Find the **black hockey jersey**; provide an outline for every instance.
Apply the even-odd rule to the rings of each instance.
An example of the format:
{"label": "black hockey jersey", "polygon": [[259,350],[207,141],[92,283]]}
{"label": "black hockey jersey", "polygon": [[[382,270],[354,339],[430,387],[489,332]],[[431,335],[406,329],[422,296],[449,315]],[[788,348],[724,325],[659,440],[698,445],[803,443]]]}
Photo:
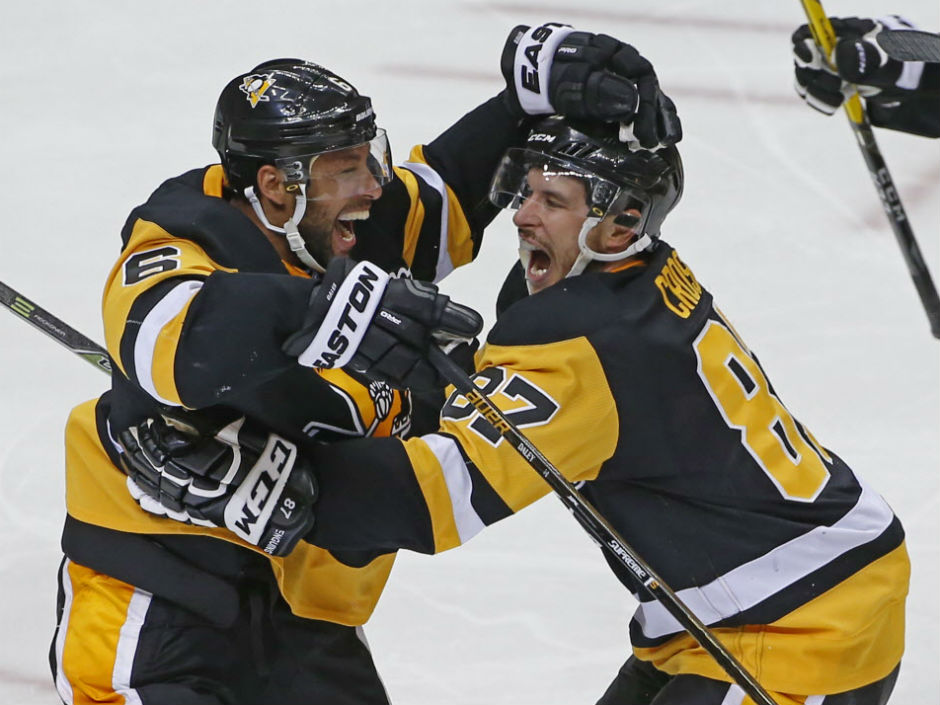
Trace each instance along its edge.
{"label": "black hockey jersey", "polygon": [[[676,252],[662,241],[654,251],[611,272],[582,274],[514,303],[503,311],[477,360],[476,384],[581,491],[759,681],[771,691],[811,694],[841,692],[884,677],[897,665],[903,649],[904,609],[909,569],[902,528],[886,502],[786,409],[757,360]],[[461,395],[454,393],[445,405],[439,431],[416,438],[354,441],[316,450],[322,490],[313,542],[335,548],[400,547],[431,553],[461,545],[486,526],[522,508],[550,491],[542,479]],[[669,673],[692,673],[727,680],[726,675],[661,605],[644,593],[629,572],[610,560],[614,572],[641,602],[629,627],[636,655]]]}
{"label": "black hockey jersey", "polygon": [[[103,304],[106,343],[115,366],[110,394],[74,409],[67,427],[67,508],[70,517],[84,523],[123,532],[154,534],[206,534],[239,543],[228,531],[186,525],[143,513],[127,492],[123,473],[116,466],[111,432],[159,414],[158,403],[253,418],[266,427],[301,444],[349,437],[402,435],[411,424],[410,398],[382,383],[358,381],[341,370],[318,371],[305,368],[281,351],[282,342],[301,327],[314,281],[303,272],[284,263],[255,224],[223,199],[223,171],[217,164],[168,180],[130,214],[122,234],[124,248],[106,283]],[[489,179],[503,150],[519,137],[518,123],[496,98],[469,114],[426,147],[416,147],[372,208],[370,219],[358,222],[355,258],[371,260],[391,271],[435,281],[475,257],[483,228],[497,212],[485,202]],[[368,618],[387,579],[394,557],[374,550],[337,554],[305,543],[286,558],[270,558],[282,592],[297,615],[359,626]],[[78,535],[63,539],[74,555],[83,550]],[[70,555],[77,562],[96,567],[87,556]]]}

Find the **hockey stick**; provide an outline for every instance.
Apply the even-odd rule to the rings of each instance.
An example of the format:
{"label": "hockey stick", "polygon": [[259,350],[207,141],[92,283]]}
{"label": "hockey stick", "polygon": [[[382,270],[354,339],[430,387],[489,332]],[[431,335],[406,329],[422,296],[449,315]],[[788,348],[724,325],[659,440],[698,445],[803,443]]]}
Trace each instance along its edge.
{"label": "hockey stick", "polygon": [[[667,610],[696,640],[757,705],[777,705],[757,681],[714,636],[703,623],[635,552],[609,523],[541,453],[472,382],[462,369],[438,348],[432,347],[430,353],[431,361],[444,377],[454,385],[483,416],[547,482],[586,531],[617,560],[633,574],[652,597],[661,603]],[[29,323],[99,369],[110,374],[111,364],[106,350],[0,281],[0,302]]]}
{"label": "hockey stick", "polygon": [[476,386],[464,371],[440,349],[432,346],[429,359],[434,366],[514,448],[535,471],[539,473],[585,530],[641,583],[651,597],[659,601],[679,623],[715,660],[739,687],[758,705],[777,705],[768,693],[697,617],[630,546],[609,523],[576,489],[562,474]]}
{"label": "hockey stick", "polygon": [[103,372],[110,374],[112,369],[110,359],[106,350],[4,283],[0,281],[0,303],[38,329]]}
{"label": "hockey stick", "polygon": [[[911,227],[890,173],[877,145],[873,131],[856,91],[845,99],[844,107],[872,179],[882,201],[883,206],[929,321],[934,338],[940,338],[940,299]],[[806,15],[811,32],[822,55],[834,71],[831,55],[836,42],[835,33],[830,22],[818,0],[800,0]]]}
{"label": "hockey stick", "polygon": [[[112,371],[111,359],[105,349],[1,281],[0,282],[0,303],[29,323],[109,376]],[[170,407],[160,404],[161,413],[166,420],[181,429],[190,433],[207,433],[214,435],[217,429],[199,420],[198,416],[180,409]]]}

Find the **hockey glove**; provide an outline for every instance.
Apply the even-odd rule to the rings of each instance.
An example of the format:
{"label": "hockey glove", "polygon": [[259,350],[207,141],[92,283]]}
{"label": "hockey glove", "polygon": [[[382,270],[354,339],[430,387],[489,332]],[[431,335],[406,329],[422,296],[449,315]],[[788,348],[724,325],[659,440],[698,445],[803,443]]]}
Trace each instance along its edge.
{"label": "hockey glove", "polygon": [[185,523],[209,527],[226,527],[240,538],[274,556],[286,556],[313,527],[317,486],[312,472],[292,442],[274,434],[268,434],[243,417],[224,427],[213,436],[184,433],[168,425],[162,418],[152,419],[118,433],[129,491],[142,508],[151,513]]}
{"label": "hockey glove", "polygon": [[[870,110],[876,106],[884,107],[902,102],[921,89],[936,92],[940,89],[937,63],[925,70],[925,61],[904,60],[906,39],[909,35],[901,35],[914,29],[913,25],[899,16],[893,15],[876,20],[861,18],[830,18],[837,40],[830,59],[836,68],[835,72],[822,57],[807,25],[800,26],[792,36],[796,92],[812,107],[826,114],[832,114],[854,89],[866,100],[866,107]],[[932,36],[918,31],[917,35]]]}
{"label": "hockey glove", "polygon": [[558,113],[571,118],[623,123],[631,126],[639,146],[649,149],[676,143],[681,139],[681,125],[672,101],[662,93],[652,65],[631,46],[607,35],[576,31],[565,25],[548,23],[535,28],[519,25],[511,31],[502,51],[501,69],[507,83],[503,96],[512,111],[520,116]]}
{"label": "hockey glove", "polygon": [[319,285],[314,288],[302,329],[285,341],[283,349],[303,366],[322,368],[343,367],[398,388],[426,389],[444,386],[445,382],[426,359],[429,346],[433,344],[452,349],[464,346],[473,348],[482,327],[482,317],[471,308],[452,302],[448,296],[439,293],[436,286],[406,278],[394,279],[371,262],[356,263],[347,258],[333,258]]}

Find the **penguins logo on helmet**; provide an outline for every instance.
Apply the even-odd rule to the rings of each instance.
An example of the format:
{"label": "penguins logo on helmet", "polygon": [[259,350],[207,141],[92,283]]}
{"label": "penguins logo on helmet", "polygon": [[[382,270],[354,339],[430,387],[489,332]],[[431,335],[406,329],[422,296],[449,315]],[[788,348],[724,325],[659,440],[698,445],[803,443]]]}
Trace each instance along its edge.
{"label": "penguins logo on helmet", "polygon": [[242,83],[238,89],[245,93],[252,108],[255,108],[259,102],[267,102],[271,99],[266,93],[276,81],[270,74],[251,74],[243,78]]}
{"label": "penguins logo on helmet", "polygon": [[[323,267],[306,249],[298,227],[306,212],[311,162],[320,154],[368,145],[367,167],[379,187],[393,179],[390,153],[384,130],[376,126],[370,98],[361,95],[348,83],[321,66],[297,59],[283,58],[264,62],[232,79],[223,89],[217,101],[213,124],[212,144],[219,154],[231,196],[245,198],[265,229],[285,236],[302,264],[311,270],[322,271]],[[282,225],[270,222],[259,200],[257,178],[260,168],[267,164],[282,170],[286,188],[295,198],[293,213]]]}

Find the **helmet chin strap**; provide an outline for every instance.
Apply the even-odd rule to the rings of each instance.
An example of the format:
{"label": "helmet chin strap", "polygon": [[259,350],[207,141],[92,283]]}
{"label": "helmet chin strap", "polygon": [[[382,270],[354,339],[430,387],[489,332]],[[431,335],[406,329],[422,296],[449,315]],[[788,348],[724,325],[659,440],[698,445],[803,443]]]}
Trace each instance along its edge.
{"label": "helmet chin strap", "polygon": [[614,253],[600,253],[589,247],[586,240],[589,233],[602,219],[598,217],[586,217],[578,236],[579,254],[565,278],[581,275],[591,261],[602,261],[607,262],[623,260],[636,254],[648,248],[652,243],[652,238],[646,233],[636,239],[626,248],[622,251]]}
{"label": "helmet chin strap", "polygon": [[274,232],[284,234],[291,250],[305,266],[315,271],[322,273],[326,270],[309,252],[306,247],[297,225],[305,213],[306,205],[305,184],[298,184],[300,193],[295,196],[295,208],[291,217],[280,227],[274,225],[270,223],[252,186],[244,188],[244,193],[256,215],[265,227]]}

